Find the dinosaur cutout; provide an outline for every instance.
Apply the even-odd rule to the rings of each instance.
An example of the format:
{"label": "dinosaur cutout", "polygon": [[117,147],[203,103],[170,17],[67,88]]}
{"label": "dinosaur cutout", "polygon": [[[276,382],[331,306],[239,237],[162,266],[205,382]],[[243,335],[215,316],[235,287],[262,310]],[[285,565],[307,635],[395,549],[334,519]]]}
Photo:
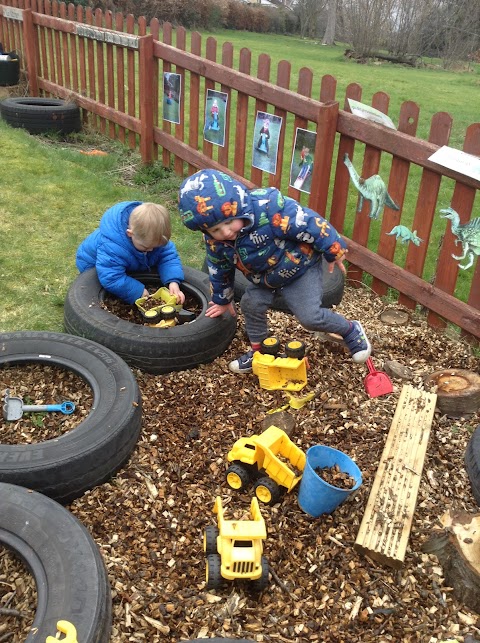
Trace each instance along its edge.
{"label": "dinosaur cutout", "polygon": [[454,259],[460,261],[467,258],[467,263],[464,265],[458,264],[458,267],[464,270],[470,268],[473,264],[475,260],[475,255],[480,255],[480,217],[475,218],[464,224],[460,224],[460,215],[450,207],[445,209],[440,210],[440,218],[447,218],[451,220],[451,232],[456,236],[455,245],[462,243],[463,254],[461,256],[451,255]]}
{"label": "dinosaur cutout", "polygon": [[373,175],[366,179],[360,177],[351,162],[347,153],[344,156],[344,163],[347,168],[353,183],[360,194],[359,205],[358,203],[357,212],[360,212],[363,206],[364,199],[369,200],[371,204],[369,216],[373,219],[378,219],[385,205],[393,209],[398,211],[400,208],[393,200],[388,193],[387,188],[382,178],[378,175]]}
{"label": "dinosaur cutout", "polygon": [[385,233],[389,236],[395,235],[397,240],[401,239],[401,242],[405,244],[411,242],[418,247],[423,240],[417,236],[417,231],[412,231],[405,226],[401,225],[396,225],[389,233]]}

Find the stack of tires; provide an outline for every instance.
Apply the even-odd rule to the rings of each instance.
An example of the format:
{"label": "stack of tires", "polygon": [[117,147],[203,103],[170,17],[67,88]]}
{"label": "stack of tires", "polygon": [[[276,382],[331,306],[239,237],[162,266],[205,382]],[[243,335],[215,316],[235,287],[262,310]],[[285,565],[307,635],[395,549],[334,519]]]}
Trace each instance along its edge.
{"label": "stack of tires", "polygon": [[70,622],[76,629],[78,640],[84,643],[109,643],[112,624],[112,604],[107,573],[100,551],[85,527],[63,506],[113,476],[127,461],[139,438],[141,426],[141,397],[137,383],[128,365],[115,353],[92,341],[60,333],[23,331],[0,334],[0,367],[31,364],[54,365],[80,375],[89,386],[93,394],[92,410],[75,428],[55,439],[33,444],[0,444],[0,544],[12,550],[31,570],[37,589],[37,610],[27,643],[55,636],[59,620]]}
{"label": "stack of tires", "polygon": [[50,133],[67,134],[81,131],[80,108],[74,103],[59,99],[36,97],[28,97],[14,98],[10,97],[0,102],[0,112],[3,120],[12,127],[26,129],[30,134]]}

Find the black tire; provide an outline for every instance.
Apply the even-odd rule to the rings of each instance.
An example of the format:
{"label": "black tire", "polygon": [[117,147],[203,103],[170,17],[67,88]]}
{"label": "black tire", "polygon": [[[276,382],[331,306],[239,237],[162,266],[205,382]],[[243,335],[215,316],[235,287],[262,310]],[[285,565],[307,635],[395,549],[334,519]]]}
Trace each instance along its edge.
{"label": "black tire", "polygon": [[53,440],[32,444],[5,445],[0,443],[0,481],[34,489],[60,502],[65,504],[82,495],[85,491],[106,481],[127,461],[138,440],[141,426],[141,397],[137,383],[131,371],[122,359],[112,352],[92,341],[60,333],[24,331],[0,334],[0,366],[31,363],[38,363],[58,366],[74,372],[86,381],[93,393],[93,405],[89,415],[72,430]]}
{"label": "black tire", "polygon": [[112,602],[106,568],[98,547],[83,524],[68,511],[57,503],[43,495],[15,485],[0,483],[0,543],[16,554],[30,570],[36,582],[37,596],[37,609],[30,633],[25,642],[46,641],[47,636],[55,637],[57,620],[66,620],[74,623],[79,641],[86,643],[109,643],[112,624]]}
{"label": "black tire", "polygon": [[32,134],[54,132],[65,134],[81,131],[80,107],[73,103],[69,103],[61,99],[34,97],[22,97],[20,98],[7,98],[0,103],[0,112],[3,119],[11,126],[15,128],[23,128]]}
{"label": "black tire", "polygon": [[238,463],[234,463],[227,468],[226,475],[226,480],[228,485],[233,489],[239,491],[244,489],[250,484],[251,480],[251,476],[249,472],[245,467]]}
{"label": "black tire", "polygon": [[305,344],[302,342],[297,340],[293,340],[288,342],[285,346],[285,353],[288,358],[295,358],[300,360],[305,357]]}
{"label": "black tire", "polygon": [[254,592],[259,593],[265,589],[266,589],[269,583],[269,565],[267,559],[262,555],[261,561],[262,573],[260,578],[250,582],[250,589]]}
{"label": "black tire", "polygon": [[20,62],[18,58],[7,61],[0,61],[0,86],[13,86],[19,84],[20,70]]}
{"label": "black tire", "polygon": [[224,584],[224,580],[221,574],[221,558],[219,554],[211,554],[207,556],[206,577],[206,589],[217,589],[221,588]]}
{"label": "black tire", "polygon": [[277,338],[273,337],[269,337],[261,342],[260,352],[263,354],[277,356],[280,351],[280,344]]}
{"label": "black tire", "polygon": [[269,505],[273,505],[280,501],[282,497],[282,490],[276,482],[267,476],[265,476],[258,479],[254,487],[254,491],[257,498],[264,504]]}
{"label": "black tire", "polygon": [[[343,297],[345,283],[343,274],[337,266],[335,266],[333,272],[329,273],[326,266],[327,262],[325,260],[323,266],[323,298],[322,305],[327,308],[340,304]],[[239,303],[244,293],[246,288],[250,283],[241,271],[235,270],[234,298]],[[290,310],[280,293],[276,293],[272,305],[272,309],[290,313]],[[202,271],[208,274],[208,269],[207,260],[205,259],[202,267]]]}
{"label": "black tire", "polygon": [[480,506],[480,425],[478,425],[471,437],[467,446],[465,457],[465,467],[470,480],[473,494],[478,506]]}
{"label": "black tire", "polygon": [[213,525],[210,525],[205,528],[204,535],[204,551],[207,556],[213,554],[217,554],[217,538],[219,534],[219,528]]}
{"label": "black tire", "polygon": [[[207,318],[205,314],[210,298],[209,280],[205,273],[185,266],[185,280],[182,285],[183,290],[195,296],[203,310],[191,324],[180,324],[170,328],[160,329],[133,323],[121,319],[102,307],[106,292],[99,283],[95,269],[88,270],[77,277],[68,291],[64,307],[64,323],[66,332],[96,341],[114,351],[133,367],[150,373],[159,374],[188,369],[203,363],[211,362],[228,348],[236,332],[236,319],[227,313],[213,319]],[[135,273],[134,276],[147,286],[153,285],[158,288],[161,284],[158,275],[151,273]]]}

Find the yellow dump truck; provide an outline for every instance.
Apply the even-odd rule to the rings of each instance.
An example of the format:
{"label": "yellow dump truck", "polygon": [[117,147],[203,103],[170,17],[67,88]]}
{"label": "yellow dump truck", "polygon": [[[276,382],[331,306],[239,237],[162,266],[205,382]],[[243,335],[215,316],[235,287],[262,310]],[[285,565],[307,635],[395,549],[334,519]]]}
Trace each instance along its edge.
{"label": "yellow dump truck", "polygon": [[300,481],[305,467],[306,457],[305,453],[291,441],[285,432],[276,426],[272,425],[261,434],[237,440],[227,455],[227,459],[231,463],[226,472],[226,480],[230,487],[237,490],[245,489],[253,480],[256,497],[265,504],[273,505],[279,501],[285,492],[290,492]]}
{"label": "yellow dump truck", "polygon": [[267,537],[265,522],[261,514],[257,499],[252,497],[250,509],[250,520],[225,520],[221,498],[217,495],[213,510],[217,517],[217,526],[207,526],[204,532],[204,551],[207,558],[206,573],[207,589],[217,589],[223,586],[225,580],[231,581],[237,579],[250,581],[250,588],[254,591],[262,591],[267,586],[269,577],[269,569],[268,562],[263,555],[263,542]]}

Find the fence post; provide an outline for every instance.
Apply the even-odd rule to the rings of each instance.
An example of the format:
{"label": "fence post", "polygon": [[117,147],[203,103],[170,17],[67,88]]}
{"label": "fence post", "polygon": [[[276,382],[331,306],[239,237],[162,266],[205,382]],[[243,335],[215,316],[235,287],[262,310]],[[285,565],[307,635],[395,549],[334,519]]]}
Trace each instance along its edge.
{"label": "fence post", "polygon": [[140,151],[142,160],[144,164],[151,164],[153,161],[153,127],[154,123],[153,118],[154,111],[153,106],[153,85],[152,81],[154,69],[153,48],[153,36],[150,34],[139,38],[139,96],[140,118]]}
{"label": "fence post", "polygon": [[312,173],[312,183],[318,187],[310,194],[309,205],[315,211],[326,217],[326,213],[331,171],[337,127],[337,122],[339,110],[339,103],[335,101],[330,101],[320,105],[317,126],[317,132],[314,155],[314,161]]}
{"label": "fence post", "polygon": [[33,22],[33,16],[31,8],[23,11],[23,39],[24,43],[26,64],[30,95],[35,97],[39,95],[37,65],[37,49],[38,45],[37,40],[37,34]]}

